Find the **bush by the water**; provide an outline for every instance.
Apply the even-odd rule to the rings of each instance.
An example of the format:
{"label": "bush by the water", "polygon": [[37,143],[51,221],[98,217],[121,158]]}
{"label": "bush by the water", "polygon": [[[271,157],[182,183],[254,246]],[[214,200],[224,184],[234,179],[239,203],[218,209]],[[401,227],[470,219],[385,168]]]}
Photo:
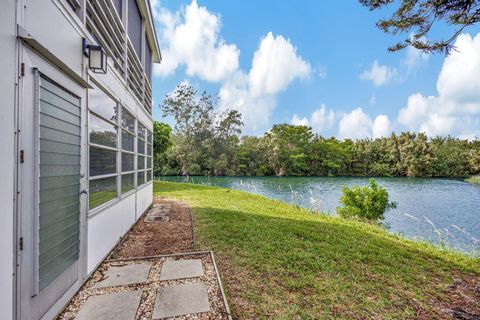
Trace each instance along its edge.
{"label": "bush by the water", "polygon": [[474,176],[468,179],[467,178],[467,182],[469,182],[475,184],[480,184],[480,175],[478,176]]}
{"label": "bush by the water", "polygon": [[374,179],[369,179],[369,186],[354,186],[352,189],[345,186],[342,190],[343,194],[340,198],[341,207],[337,207],[336,211],[340,216],[350,218],[359,218],[364,220],[375,221],[384,220],[384,215],[387,210],[396,208],[397,204],[393,201],[389,201],[389,196],[386,189],[378,185]]}

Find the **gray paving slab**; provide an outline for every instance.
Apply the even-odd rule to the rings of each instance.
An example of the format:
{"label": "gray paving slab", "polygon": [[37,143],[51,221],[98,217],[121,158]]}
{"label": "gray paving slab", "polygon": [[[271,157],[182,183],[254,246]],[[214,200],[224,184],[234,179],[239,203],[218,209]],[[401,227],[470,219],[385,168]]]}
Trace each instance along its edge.
{"label": "gray paving slab", "polygon": [[168,260],[164,262],[162,268],[160,276],[160,280],[169,280],[199,277],[204,275],[201,259],[182,259],[178,260]]}
{"label": "gray paving slab", "polygon": [[103,295],[90,296],[80,310],[75,319],[78,320],[134,320],[141,299],[142,291],[135,291],[131,292],[122,292]]}
{"label": "gray paving slab", "polygon": [[173,285],[159,288],[153,312],[152,319],[160,319],[198,313],[209,312],[210,310],[210,305],[208,299],[208,289],[206,284],[202,283],[193,283],[189,284]]}
{"label": "gray paving slab", "polygon": [[151,263],[140,263],[138,264],[129,264],[122,266],[110,266],[105,273],[105,279],[97,283],[96,286],[98,288],[123,285],[146,282],[152,265]]}

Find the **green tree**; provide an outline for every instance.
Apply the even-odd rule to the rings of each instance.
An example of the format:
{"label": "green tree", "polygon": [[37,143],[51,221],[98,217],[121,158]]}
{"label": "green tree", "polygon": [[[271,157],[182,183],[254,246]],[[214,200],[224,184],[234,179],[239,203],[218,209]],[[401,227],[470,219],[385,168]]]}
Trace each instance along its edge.
{"label": "green tree", "polygon": [[173,146],[171,150],[171,164],[177,164],[178,173],[184,175],[214,175],[234,174],[235,154],[234,150],[237,146],[242,125],[241,114],[234,110],[226,110],[221,113],[216,112],[218,100],[205,92],[198,97],[197,92],[190,84],[180,84],[174,92],[166,96],[161,106],[164,117],[172,116],[175,120]]}
{"label": "green tree", "polygon": [[[383,31],[395,35],[401,33],[413,35],[394,45],[388,48],[389,51],[396,51],[404,48],[407,46],[412,46],[425,52],[441,52],[447,54],[453,47],[452,43],[456,38],[465,28],[474,24],[480,21],[480,1],[476,0],[402,0],[396,1],[392,0],[360,0],[361,4],[367,7],[371,10],[379,10],[392,5],[396,3],[397,7],[390,18],[382,19],[377,22],[377,27]],[[446,23],[456,28],[450,35],[443,39],[435,40],[430,40],[429,34],[433,27],[440,22]]]}
{"label": "green tree", "polygon": [[348,218],[358,218],[370,221],[380,221],[384,219],[384,215],[387,210],[396,208],[397,204],[393,201],[389,201],[389,196],[386,189],[377,185],[376,181],[373,179],[369,179],[369,185],[360,187],[356,186],[349,188],[345,186],[342,190],[343,194],[340,198],[341,207],[337,207],[336,211],[340,216]]}
{"label": "green tree", "polygon": [[167,124],[154,121],[153,126],[153,141],[154,175],[157,176],[162,174],[164,168],[168,162],[168,156],[167,151],[172,145],[172,131],[171,127]]}
{"label": "green tree", "polygon": [[310,127],[285,124],[278,124],[273,126],[271,130],[265,134],[265,141],[268,147],[267,150],[269,157],[270,163],[274,171],[276,176],[293,175],[305,175],[308,171],[308,148],[314,136]]}

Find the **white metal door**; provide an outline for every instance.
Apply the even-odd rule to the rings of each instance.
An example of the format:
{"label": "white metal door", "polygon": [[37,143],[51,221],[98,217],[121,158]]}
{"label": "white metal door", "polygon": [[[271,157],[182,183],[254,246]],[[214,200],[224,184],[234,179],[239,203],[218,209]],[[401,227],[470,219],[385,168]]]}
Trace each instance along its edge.
{"label": "white metal door", "polygon": [[23,62],[25,70],[19,93],[20,105],[19,162],[19,226],[20,246],[18,254],[19,266],[19,319],[40,319],[45,316],[49,317],[62,307],[79,286],[85,273],[84,262],[84,253],[82,249],[85,212],[85,197],[82,193],[85,183],[84,174],[85,170],[84,157],[85,152],[84,111],[85,90],[70,80],[32,52],[25,50]]}

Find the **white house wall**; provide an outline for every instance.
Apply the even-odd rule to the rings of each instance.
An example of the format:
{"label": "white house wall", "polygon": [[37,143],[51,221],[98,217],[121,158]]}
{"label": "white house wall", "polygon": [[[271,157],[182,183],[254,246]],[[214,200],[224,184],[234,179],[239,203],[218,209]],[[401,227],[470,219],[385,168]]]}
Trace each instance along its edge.
{"label": "white house wall", "polygon": [[14,119],[15,115],[14,109],[15,101],[16,53],[15,47],[16,43],[15,32],[16,28],[15,17],[15,1],[2,1],[0,13],[0,63],[2,75],[0,78],[0,93],[1,97],[0,110],[0,131],[2,154],[0,165],[0,214],[1,218],[0,229],[0,254],[1,258],[0,269],[0,307],[2,319],[11,319],[13,316],[14,278],[15,251],[14,232],[14,187],[15,151],[14,147],[15,135]]}
{"label": "white house wall", "polygon": [[149,183],[137,191],[137,208],[136,215],[137,219],[145,212],[152,203],[153,199],[153,183]]}
{"label": "white house wall", "polygon": [[88,273],[91,273],[119,240],[129,229],[136,222],[136,195],[133,193],[126,197],[119,203],[113,205],[94,215],[88,219],[88,227],[87,244],[88,258],[87,267]]}
{"label": "white house wall", "polygon": [[[0,132],[2,151],[2,157],[0,163],[0,198],[2,223],[0,223],[0,254],[2,258],[0,265],[0,319],[14,319],[15,292],[16,238],[15,206],[14,199],[17,190],[14,184],[16,156],[15,151],[15,83],[19,66],[16,47],[20,48],[24,45],[17,37],[17,23],[21,26],[37,41],[81,77],[87,80],[87,71],[84,65],[85,59],[82,53],[82,37],[90,38],[79,18],[69,11],[64,2],[56,0],[11,0],[2,2],[0,13],[0,69],[2,73],[0,80],[1,105],[0,112]],[[83,262],[88,276],[119,240],[152,203],[153,182],[149,182],[103,208],[88,215],[87,220],[86,243],[80,245],[87,250],[87,259]],[[89,77],[93,79],[124,107],[128,109],[152,132],[153,124],[151,117],[131,93],[126,88],[125,80],[120,77],[109,62],[107,75],[88,73]]]}
{"label": "white house wall", "polygon": [[37,0],[33,1],[28,1],[26,4],[24,28],[39,42],[51,52],[59,58],[78,74],[82,75],[82,65],[83,59],[82,55],[77,53],[82,52],[82,36],[74,27],[74,23],[65,18],[66,10],[51,0]]}

